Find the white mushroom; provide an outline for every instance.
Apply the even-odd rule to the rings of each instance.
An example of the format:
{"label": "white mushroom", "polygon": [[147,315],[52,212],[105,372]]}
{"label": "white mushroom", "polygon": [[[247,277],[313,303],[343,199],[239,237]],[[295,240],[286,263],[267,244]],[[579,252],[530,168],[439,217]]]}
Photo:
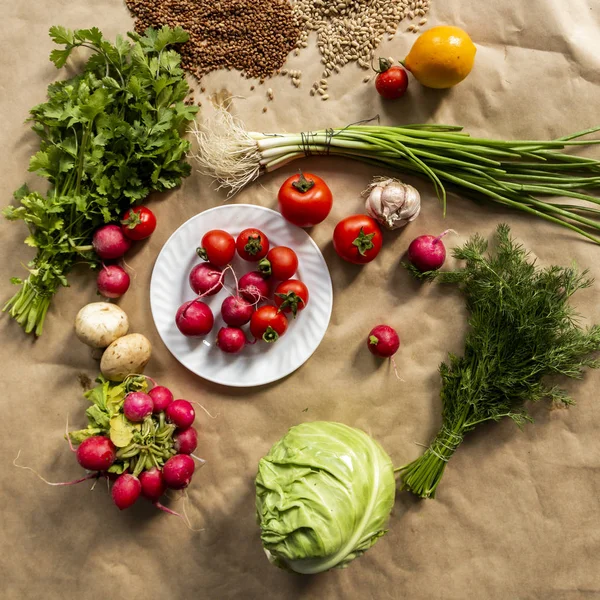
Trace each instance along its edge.
{"label": "white mushroom", "polygon": [[93,348],[105,348],[117,339],[127,334],[129,327],[129,322],[126,313],[117,305],[105,302],[97,302],[86,305],[78,312],[75,322],[75,332],[80,341]]}

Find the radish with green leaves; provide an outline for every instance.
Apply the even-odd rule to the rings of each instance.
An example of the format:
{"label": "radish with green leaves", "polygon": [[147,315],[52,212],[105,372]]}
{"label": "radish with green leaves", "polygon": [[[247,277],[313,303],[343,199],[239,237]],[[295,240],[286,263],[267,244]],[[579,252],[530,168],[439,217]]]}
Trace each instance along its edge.
{"label": "radish with green leaves", "polygon": [[115,505],[121,510],[128,508],[136,502],[140,495],[142,490],[142,486],[140,480],[132,474],[126,473],[122,473],[115,481],[112,487],[111,494]]}
{"label": "radish with green leaves", "polygon": [[106,471],[116,461],[116,449],[109,437],[97,435],[84,439],[78,447],[76,452],[76,456],[79,463],[84,469],[92,471]]}
{"label": "radish with green leaves", "polygon": [[189,456],[185,454],[176,454],[167,461],[163,468],[163,479],[168,488],[178,490],[183,489],[189,485],[195,469],[195,464],[193,459]]}

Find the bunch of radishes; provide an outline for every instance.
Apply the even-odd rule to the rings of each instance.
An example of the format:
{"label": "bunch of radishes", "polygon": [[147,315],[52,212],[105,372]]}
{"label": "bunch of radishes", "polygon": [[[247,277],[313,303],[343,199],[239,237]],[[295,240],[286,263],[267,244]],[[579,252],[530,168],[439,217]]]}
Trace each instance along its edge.
{"label": "bunch of radishes", "polygon": [[[220,314],[226,326],[219,329],[216,338],[216,345],[225,353],[239,353],[248,344],[260,340],[273,343],[287,331],[289,313],[295,318],[308,304],[309,293],[305,283],[293,278],[298,268],[298,257],[291,248],[280,246],[271,248],[267,236],[255,227],[243,230],[236,238],[224,230],[211,230],[204,235],[197,253],[206,262],[195,265],[189,275],[189,284],[197,297],[180,305],[175,318],[176,325],[181,333],[188,337],[204,337],[212,331],[215,320],[213,311],[203,299],[218,293],[224,286],[226,274],[230,272],[235,282],[235,289],[232,294],[224,299],[220,308]],[[257,269],[249,272],[238,279],[231,264],[236,252],[243,260],[257,264]],[[248,324],[253,340],[248,339],[242,327]]]}
{"label": "bunch of radishes", "polygon": [[[156,218],[150,209],[144,206],[140,206],[128,210],[123,216],[120,224],[109,224],[101,227],[94,232],[92,243],[93,250],[104,262],[122,258],[132,246],[132,242],[148,238],[154,231],[156,227]],[[97,278],[97,287],[100,294],[107,298],[118,298],[126,293],[130,285],[130,278],[127,272],[119,265],[111,263],[107,264],[103,263]]]}
{"label": "bunch of radishes", "polygon": [[194,408],[189,401],[181,399],[174,400],[172,392],[167,387],[155,385],[148,393],[140,391],[129,392],[123,400],[122,411],[128,425],[139,425],[131,442],[118,448],[119,441],[115,438],[111,439],[113,430],[111,425],[110,435],[94,435],[83,440],[76,449],[77,460],[82,467],[95,473],[85,478],[105,476],[114,478],[114,466],[120,466],[126,470],[117,475],[112,487],[112,498],[117,507],[122,510],[132,506],[141,495],[151,501],[157,508],[173,513],[159,502],[167,489],[180,490],[188,486],[196,469],[192,455],[197,446],[197,432],[193,425],[195,418]]}

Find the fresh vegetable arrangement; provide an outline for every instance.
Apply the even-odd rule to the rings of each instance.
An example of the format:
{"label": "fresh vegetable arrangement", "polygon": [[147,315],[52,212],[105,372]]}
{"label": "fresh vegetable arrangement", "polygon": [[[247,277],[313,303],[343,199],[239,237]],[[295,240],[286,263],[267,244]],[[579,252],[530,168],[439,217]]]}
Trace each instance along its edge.
{"label": "fresh vegetable arrangement", "polygon": [[[65,48],[53,50],[50,57],[57,68],[64,67],[74,49],[85,48],[93,52],[80,73],[71,78],[51,84],[48,88],[48,101],[31,109],[32,128],[41,139],[40,150],[31,158],[29,170],[49,180],[50,187],[45,196],[22,186],[14,195],[17,205],[6,208],[3,213],[9,220],[24,220],[30,232],[24,243],[37,249],[36,257],[28,264],[29,276],[26,280],[13,279],[21,288],[4,308],[29,332],[40,335],[53,296],[61,286],[68,286],[67,275],[76,262],[85,262],[95,269],[101,260],[118,258],[129,248],[131,238],[145,237],[154,225],[143,212],[126,213],[131,206],[142,201],[153,191],[164,191],[176,187],[191,171],[184,155],[191,145],[180,136],[186,124],[192,121],[198,108],[183,102],[189,91],[177,52],[168,47],[187,41],[189,35],[180,28],[149,29],[144,36],[129,32],[129,41],[119,36],[114,44],[108,42],[97,28],[73,30],[54,25],[50,30],[52,40]],[[108,222],[101,232],[95,230]]]}
{"label": "fresh vegetable arrangement", "polygon": [[311,422],[292,427],[285,436],[274,445],[265,457],[260,460],[256,480],[256,509],[263,547],[270,561],[278,567],[300,573],[318,573],[334,568],[342,568],[371,548],[386,531],[385,526],[394,503],[396,488],[391,460],[379,444],[362,431],[339,423],[329,422]]}
{"label": "fresh vegetable arrangement", "polygon": [[463,356],[450,356],[449,362],[441,365],[442,389],[442,428],[424,455],[401,469],[403,487],[422,497],[433,497],[449,460],[463,440],[464,436],[480,423],[510,418],[520,427],[531,419],[524,404],[547,399],[559,405],[568,405],[574,402],[562,388],[543,381],[545,376],[559,375],[580,378],[585,367],[599,367],[600,363],[593,355],[600,350],[600,326],[596,325],[583,329],[577,325],[578,316],[569,303],[571,296],[578,290],[590,285],[590,280],[572,268],[553,266],[542,268],[536,265],[525,250],[511,238],[508,226],[502,224],[497,230],[494,248],[486,254],[488,243],[477,234],[465,244],[453,251],[454,257],[465,262],[464,267],[452,272],[435,272],[430,275],[439,282],[457,285],[465,296],[469,315],[469,327]]}
{"label": "fresh vegetable arrangement", "polygon": [[147,377],[139,376],[129,376],[121,383],[114,383],[101,377],[97,378],[98,385],[84,394],[92,404],[86,411],[88,426],[84,429],[68,433],[69,441],[77,446],[76,457],[82,467],[95,473],[97,477],[112,474],[117,476],[113,483],[112,498],[117,507],[122,510],[132,506],[141,495],[150,500],[156,507],[173,513],[159,502],[167,489],[179,490],[188,486],[195,471],[195,464],[192,455],[197,445],[197,431],[192,427],[195,417],[193,405],[185,400],[174,400],[171,391],[162,386],[156,386],[148,393]]}
{"label": "fresh vegetable arrangement", "polygon": [[[288,314],[295,318],[307,306],[309,299],[309,290],[303,282],[293,278],[299,266],[298,258],[293,249],[285,246],[271,247],[267,235],[261,230],[254,228],[245,228],[235,238],[224,230],[211,230],[205,233],[196,252],[205,262],[195,265],[189,275],[189,283],[197,298],[182,303],[175,316],[175,323],[180,332],[187,337],[204,337],[212,331],[215,323],[214,313],[210,306],[202,300],[221,292],[226,283],[226,276],[229,271],[234,279],[235,290],[221,302],[221,316],[226,325],[218,330],[215,345],[225,353],[236,354],[242,351],[247,344],[252,344],[259,340],[270,343],[276,342],[288,330]],[[258,270],[248,272],[238,279],[231,262],[236,252],[238,256],[246,262],[257,263]],[[250,341],[242,327],[248,324],[254,341]],[[266,301],[272,304],[258,306]]]}
{"label": "fresh vegetable arrangement", "polygon": [[[296,159],[312,154],[342,156],[424,177],[431,180],[446,212],[446,185],[473,199],[490,201],[534,215],[572,230],[599,244],[600,220],[597,215],[598,195],[591,193],[600,189],[600,160],[559,152],[566,147],[600,143],[598,140],[582,141],[580,137],[595,132],[596,128],[549,141],[534,140],[506,141],[470,137],[461,127],[438,125],[381,126],[351,125],[343,128],[293,134],[284,132],[280,134],[249,132],[226,111],[220,111],[197,132],[199,150],[195,155],[201,170],[235,193],[264,173],[273,171]],[[564,198],[572,198],[583,202],[571,203]]]}

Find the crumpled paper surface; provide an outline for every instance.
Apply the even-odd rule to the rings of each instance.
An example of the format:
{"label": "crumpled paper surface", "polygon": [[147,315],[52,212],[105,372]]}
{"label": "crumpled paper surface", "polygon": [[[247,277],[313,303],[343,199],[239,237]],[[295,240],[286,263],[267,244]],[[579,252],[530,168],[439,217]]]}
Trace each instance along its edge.
{"label": "crumpled paper surface", "polygon": [[[70,277],[71,287],[58,293],[39,341],[26,336],[7,316],[0,318],[3,434],[0,438],[1,527],[3,550],[0,556],[1,597],[8,599],[268,598],[555,599],[600,598],[600,414],[597,395],[600,373],[589,373],[583,381],[567,384],[579,403],[568,410],[550,410],[542,405],[531,408],[536,421],[521,432],[510,422],[482,426],[469,436],[449,464],[435,500],[421,501],[399,492],[387,535],[348,569],[306,578],[272,568],[262,551],[254,515],[254,479],[259,458],[295,423],[327,418],[365,429],[383,445],[398,466],[418,457],[440,424],[438,365],[449,351],[461,352],[465,328],[463,300],[455,291],[416,284],[398,264],[412,238],[451,227],[461,235],[447,238],[449,247],[477,231],[487,236],[504,220],[543,264],[576,262],[600,279],[600,249],[551,224],[452,195],[445,221],[430,185],[416,182],[423,198],[422,215],[404,231],[385,235],[384,249],[376,261],[363,268],[344,264],[335,256],[330,239],[336,221],[363,208],[360,193],[379,170],[355,163],[312,157],[301,166],[326,178],[336,198],[331,216],[312,232],[330,267],[334,285],[334,309],[328,333],[314,356],[290,378],[260,389],[234,390],[211,385],[187,372],[161,344],[150,314],[148,290],[152,264],[167,237],[189,217],[224,200],[196,173],[176,192],[150,200],[160,225],[150,241],[136,246],[127,259],[135,273],[131,289],[120,303],[130,316],[133,331],[146,333],[155,346],[147,372],[181,396],[202,402],[217,418],[212,420],[199,411],[200,454],[208,461],[190,486],[188,514],[197,532],[143,502],[122,514],[113,505],[103,485],[53,488],[10,464],[21,448],[20,460],[53,481],[73,480],[82,473],[63,439],[67,414],[74,427],[85,424],[79,376],[95,377],[98,366],[72,333],[73,319],[81,306],[96,299],[93,275],[82,271]],[[225,89],[235,96],[234,109],[252,130],[295,131],[342,125],[379,114],[383,124],[422,122],[461,124],[474,134],[505,138],[550,138],[600,124],[598,93],[600,81],[600,6],[597,2],[545,0],[448,3],[434,0],[428,26],[447,22],[467,29],[478,46],[475,70],[465,82],[447,93],[423,89],[412,80],[405,100],[384,104],[359,69],[351,65],[330,80],[330,101],[309,97],[308,88],[323,70],[314,47],[289,60],[288,67],[303,69],[303,86],[298,90],[283,76],[258,86],[232,72],[213,73],[205,79],[206,94],[195,94],[207,106],[209,94]],[[120,1],[47,0],[2,1],[1,194],[3,205],[25,180],[41,190],[43,182],[25,171],[38,142],[23,122],[30,107],[44,100],[47,85],[60,74],[47,59],[52,46],[46,32],[53,23],[74,27],[99,26],[110,38],[133,27],[131,18]],[[2,298],[10,296],[9,276],[19,275],[31,250],[24,246],[25,227],[2,220],[0,226]],[[375,361],[363,343],[368,330],[381,321],[397,327],[403,340],[397,359],[403,383],[394,378],[389,363]],[[277,187],[298,165],[293,165],[247,188],[234,200],[275,207]],[[574,298],[586,321],[600,322],[599,283]],[[414,40],[404,24],[394,40],[383,44],[381,55],[402,58]],[[274,89],[274,102],[266,102],[266,87]]]}

